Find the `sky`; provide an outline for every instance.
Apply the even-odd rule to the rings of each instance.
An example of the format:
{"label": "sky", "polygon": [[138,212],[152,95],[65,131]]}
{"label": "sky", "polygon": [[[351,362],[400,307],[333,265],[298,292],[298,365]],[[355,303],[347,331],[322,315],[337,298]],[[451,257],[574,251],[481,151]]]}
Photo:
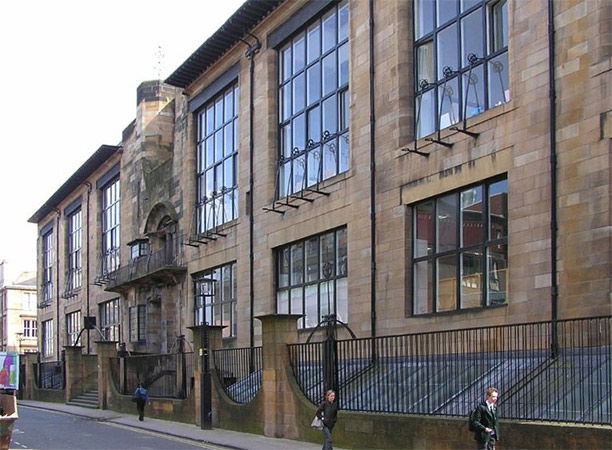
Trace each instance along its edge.
{"label": "sky", "polygon": [[120,143],[122,130],[134,119],[136,112],[136,88],[142,81],[166,78],[233,14],[244,0],[103,0],[14,0],[0,2],[0,87],[2,91],[0,111],[0,261],[6,260],[12,272],[35,270],[37,226],[26,222],[60,186],[103,144],[114,145]]}

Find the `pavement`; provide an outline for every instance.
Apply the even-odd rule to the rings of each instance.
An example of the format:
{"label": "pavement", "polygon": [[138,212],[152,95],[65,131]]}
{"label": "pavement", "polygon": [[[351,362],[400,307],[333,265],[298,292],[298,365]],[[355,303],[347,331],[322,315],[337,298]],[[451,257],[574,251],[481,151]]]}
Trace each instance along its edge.
{"label": "pavement", "polygon": [[321,435],[321,444],[317,444],[287,439],[277,438],[216,428],[209,430],[203,430],[195,425],[144,417],[144,421],[139,421],[136,414],[126,414],[108,410],[93,409],[65,404],[25,400],[18,400],[18,407],[34,408],[73,415],[84,418],[140,430],[186,440],[199,444],[206,448],[237,449],[251,450],[266,449],[274,450],[321,449],[323,437]]}

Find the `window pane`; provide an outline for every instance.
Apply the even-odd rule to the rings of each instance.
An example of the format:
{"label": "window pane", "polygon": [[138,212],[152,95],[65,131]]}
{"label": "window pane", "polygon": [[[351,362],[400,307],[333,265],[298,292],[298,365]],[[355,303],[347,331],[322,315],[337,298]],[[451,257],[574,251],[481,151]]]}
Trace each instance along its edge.
{"label": "window pane", "polygon": [[305,155],[302,155],[294,159],[293,164],[293,171],[294,171],[293,175],[294,181],[293,179],[294,192],[298,192],[304,189],[305,185],[304,186],[305,180]]}
{"label": "window pane", "polygon": [[338,87],[337,80],[336,57],[336,53],[332,52],[327,56],[323,60],[323,97],[331,92],[332,92]]}
{"label": "window pane", "polygon": [[320,63],[318,62],[307,69],[307,104],[309,105],[315,102],[320,100],[321,96],[321,84]]}
{"label": "window pane", "polygon": [[458,0],[437,0],[437,25],[439,26],[443,24],[457,15]]}
{"label": "window pane", "polygon": [[309,29],[307,37],[307,46],[308,50],[307,57],[307,62],[310,63],[319,57],[321,53],[321,46],[320,42],[321,36],[319,23],[317,23]]}
{"label": "window pane", "polygon": [[331,11],[327,16],[323,18],[323,54],[337,44],[337,40],[336,25],[336,16],[335,11]]}
{"label": "window pane", "polygon": [[437,286],[437,312],[444,311],[455,310],[457,305],[456,300],[456,294],[457,284],[456,275],[457,277],[456,255],[453,255],[437,258],[437,277],[438,281]]}
{"label": "window pane", "polygon": [[322,175],[321,170],[322,168],[321,147],[317,146],[308,151],[307,164],[307,186],[311,186],[315,184],[320,180]]}
{"label": "window pane", "polygon": [[278,265],[279,269],[278,284],[279,287],[284,287],[289,286],[289,254],[290,248],[286,247],[280,251],[279,261]]}
{"label": "window pane", "polygon": [[320,107],[316,106],[308,111],[308,140],[314,143],[320,142],[321,138],[321,118]]}
{"label": "window pane", "polygon": [[234,101],[233,93],[233,89],[230,89],[225,95],[225,100],[224,121],[228,121],[232,119],[234,112],[233,99]]}
{"label": "window pane", "polygon": [[499,239],[508,236],[507,221],[507,180],[502,180],[502,181],[489,185],[489,211],[490,239]]}
{"label": "window pane", "polygon": [[291,305],[290,312],[292,314],[303,314],[304,309],[303,308],[303,288],[299,287],[291,290],[290,307]]}
{"label": "window pane", "polygon": [[484,81],[483,65],[480,65],[472,69],[471,73],[467,72],[462,75],[464,102],[465,119],[481,113],[485,110]]}
{"label": "window pane", "polygon": [[456,23],[448,27],[438,33],[437,50],[438,65],[437,68],[437,76],[440,80],[444,78],[444,70],[446,66],[455,71],[458,70],[458,58],[457,27]]}
{"label": "window pane", "polygon": [[310,282],[315,281],[319,279],[319,258],[318,260],[319,252],[319,238],[311,238],[306,241],[306,282]]}
{"label": "window pane", "polygon": [[432,89],[417,97],[417,137],[420,138],[428,135],[434,132],[436,120],[435,89]]}
{"label": "window pane", "polygon": [[415,39],[419,39],[426,34],[432,31],[434,26],[434,0],[414,0],[415,14]]}
{"label": "window pane", "polygon": [[301,114],[293,119],[293,144],[292,142],[293,149],[304,150],[306,141],[305,136],[305,114]]}
{"label": "window pane", "polygon": [[484,208],[482,186],[478,186],[461,192],[461,220],[462,246],[464,247],[482,243],[484,239],[484,229],[483,218]]}
{"label": "window pane", "polygon": [[505,48],[508,46],[508,9],[506,0],[501,0],[491,6],[491,53],[496,52]]}
{"label": "window pane", "polygon": [[490,61],[488,69],[489,73],[488,82],[489,86],[489,107],[494,107],[510,101],[509,83],[508,78],[508,56],[507,52]]}
{"label": "window pane", "polygon": [[328,132],[330,135],[336,133],[337,129],[337,118],[336,96],[332,96],[323,102],[323,132]]}
{"label": "window pane", "polygon": [[418,91],[422,82],[432,83],[436,81],[434,73],[433,48],[433,41],[430,41],[416,48],[417,56],[417,78],[416,80],[417,86]]}
{"label": "window pane", "polygon": [[440,103],[439,107],[440,115],[440,121],[439,125],[440,129],[445,128],[458,122],[460,117],[459,114],[460,103],[458,85],[458,77],[456,77],[448,81],[439,88],[438,98]]}
{"label": "window pane", "polygon": [[338,53],[338,63],[339,67],[338,80],[338,87],[348,83],[349,66],[348,61],[348,43],[346,43],[340,47],[339,46]]}
{"label": "window pane", "polygon": [[481,3],[481,0],[461,0],[461,10],[462,12],[466,11],[475,5]]}
{"label": "window pane", "polygon": [[287,125],[281,128],[281,152],[284,157],[291,157],[292,147],[291,124],[287,124]]}
{"label": "window pane", "polygon": [[305,327],[310,328],[314,327],[318,324],[319,320],[318,313],[318,303],[317,299],[318,285],[311,285],[305,287]]}
{"label": "window pane", "polygon": [[484,57],[484,34],[482,9],[478,9],[461,20],[462,49],[461,58],[462,66],[466,67],[470,65],[468,57],[471,53],[480,58]]}
{"label": "window pane", "polygon": [[348,2],[346,2],[340,6],[339,5],[338,12],[338,43],[348,38],[348,24],[349,26],[348,19],[349,15]]}
{"label": "window pane", "polygon": [[334,232],[330,233],[326,233],[320,237],[321,255],[321,270],[320,275],[322,279],[329,279],[335,276],[335,261]]}
{"label": "window pane", "polygon": [[332,140],[328,141],[323,145],[323,162],[322,160],[323,168],[323,179],[327,179],[337,174],[337,139]]}
{"label": "window pane", "polygon": [[284,81],[290,77],[292,73],[292,56],[291,58],[292,51],[291,46],[289,46],[282,50],[281,51],[281,80]]}
{"label": "window pane", "polygon": [[297,284],[302,284],[304,281],[304,242],[299,243],[291,246],[291,285],[294,286]]}
{"label": "window pane", "polygon": [[347,323],[348,319],[348,285],[347,278],[343,278],[336,281],[336,311],[337,317],[341,322]]}
{"label": "window pane", "polygon": [[277,314],[288,314],[288,296],[289,292],[286,290],[281,291],[277,292]]}
{"label": "window pane", "polygon": [[336,259],[337,261],[337,276],[347,276],[347,231],[345,227],[336,233],[337,251]]}
{"label": "window pane", "polygon": [[303,72],[293,80],[293,112],[294,114],[304,109],[305,103],[305,76]]}
{"label": "window pane", "polygon": [[482,253],[478,250],[461,253],[462,272],[461,285],[461,308],[465,308],[478,307],[482,306],[482,282],[483,278],[482,261]]}
{"label": "window pane", "polygon": [[415,223],[414,225],[416,228],[413,253],[415,257],[430,255],[434,252],[433,213],[433,202],[430,201],[416,206],[414,214],[415,218]]}
{"label": "window pane", "polygon": [[414,314],[424,314],[433,312],[433,261],[424,261],[414,264]]}
{"label": "window pane", "polygon": [[507,244],[488,247],[487,252],[488,288],[487,297],[488,305],[505,304],[507,300]]}
{"label": "window pane", "polygon": [[341,173],[347,171],[349,166],[349,147],[348,132],[338,137],[339,149],[339,156],[338,154],[339,162],[339,172]]}
{"label": "window pane", "polygon": [[305,39],[303,35],[294,41],[293,54],[293,73],[296,73],[304,68],[305,62]]}
{"label": "window pane", "polygon": [[334,280],[330,280],[320,284],[321,314],[322,317],[329,314],[334,312],[335,308],[335,303]]}
{"label": "window pane", "polygon": [[289,83],[285,85],[281,88],[281,92],[282,116],[282,121],[286,120],[291,116],[291,112],[292,84],[290,81]]}
{"label": "window pane", "polygon": [[224,128],[224,156],[227,156],[232,153],[234,149],[233,138],[233,123],[229,122]]}
{"label": "window pane", "polygon": [[453,194],[437,199],[437,228],[438,250],[440,252],[457,249],[457,194]]}

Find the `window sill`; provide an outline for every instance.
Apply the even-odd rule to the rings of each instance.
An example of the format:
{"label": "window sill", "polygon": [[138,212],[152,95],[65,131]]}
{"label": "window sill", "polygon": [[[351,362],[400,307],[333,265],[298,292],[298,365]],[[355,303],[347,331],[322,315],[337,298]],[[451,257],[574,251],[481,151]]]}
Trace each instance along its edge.
{"label": "window sill", "polygon": [[407,315],[406,318],[411,319],[428,318],[453,315],[457,314],[478,313],[489,310],[503,308],[508,306],[508,302],[503,304],[491,305],[490,306],[469,308],[447,311],[434,312],[430,313],[418,314]]}
{"label": "window sill", "polygon": [[[474,132],[473,128],[484,123],[505,115],[512,112],[518,108],[514,103],[514,99],[511,99],[509,102],[487,110],[477,115],[468,118],[465,122],[465,130]],[[402,149],[413,149],[416,147],[420,151],[428,147],[437,145],[429,140],[438,138],[438,132],[436,131],[426,136],[424,136],[415,141],[410,141],[407,146],[402,146]],[[463,122],[459,122],[441,130],[440,131],[439,139],[443,141],[450,141],[451,144],[457,141],[450,138],[459,134],[464,135],[460,132],[449,128],[454,127],[463,127]],[[409,154],[409,151],[402,151],[401,154]]]}

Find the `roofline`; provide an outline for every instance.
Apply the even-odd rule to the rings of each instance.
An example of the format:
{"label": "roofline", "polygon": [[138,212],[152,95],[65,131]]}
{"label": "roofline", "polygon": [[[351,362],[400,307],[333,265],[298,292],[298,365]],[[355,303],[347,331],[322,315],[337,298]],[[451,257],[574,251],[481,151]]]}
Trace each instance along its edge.
{"label": "roofline", "polygon": [[106,161],[118,152],[123,147],[119,146],[101,145],[98,149],[80,168],[76,170],[72,176],[28,219],[29,223],[37,224],[60,204],[65,198],[85,181]]}
{"label": "roofline", "polygon": [[165,83],[181,88],[186,88],[198,78],[212,65],[239,42],[243,36],[248,33],[267,16],[287,0],[246,0],[226,22],[213,34],[167,78]]}

